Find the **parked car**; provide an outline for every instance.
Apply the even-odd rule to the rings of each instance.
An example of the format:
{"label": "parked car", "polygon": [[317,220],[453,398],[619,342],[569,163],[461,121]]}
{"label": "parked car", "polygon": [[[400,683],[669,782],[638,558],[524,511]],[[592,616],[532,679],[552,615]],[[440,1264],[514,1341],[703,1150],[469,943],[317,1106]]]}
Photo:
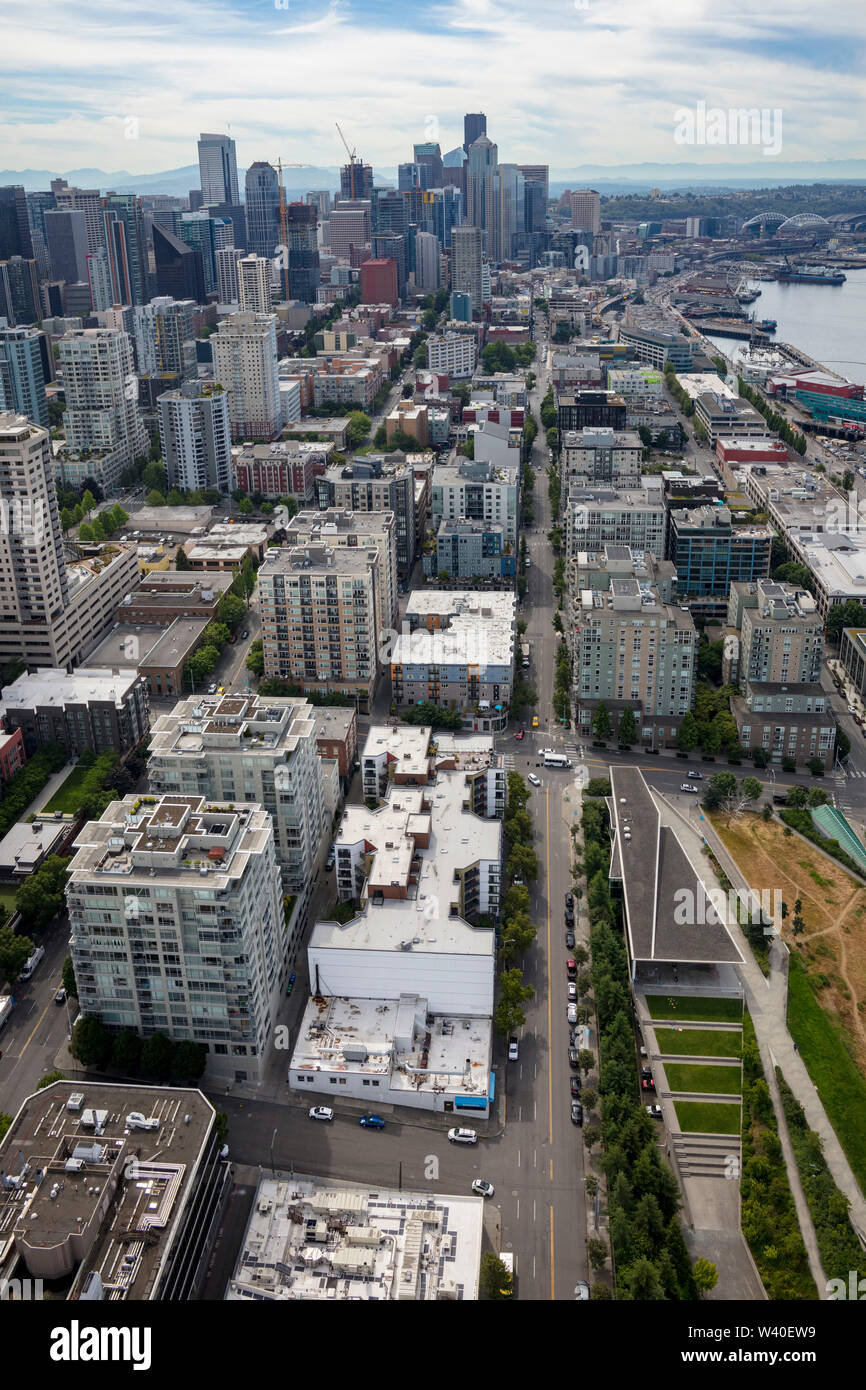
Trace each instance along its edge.
{"label": "parked car", "polygon": [[646,1112],[652,1119],[662,1120],[663,1114],[661,1106],[657,1104],[651,1104],[646,1106]]}
{"label": "parked car", "polygon": [[331,846],[326,861],[326,870],[329,871],[334,867],[335,859],[335,850],[334,846]]}
{"label": "parked car", "polygon": [[641,1069],[641,1079],[652,1079],[652,1072],[650,1066],[643,1066]]}
{"label": "parked car", "polygon": [[570,926],[565,933],[565,943],[568,949],[573,949],[575,946],[575,941],[574,932]]}
{"label": "parked car", "polygon": [[525,736],[525,731],[522,729],[520,729],[515,732],[514,738],[519,741],[523,740]]}
{"label": "parked car", "polygon": [[529,772],[527,778],[532,786],[538,787],[541,785],[541,781],[535,773]]}
{"label": "parked car", "polygon": [[573,909],[574,901],[573,895],[570,891],[565,894],[565,907],[568,909]]}
{"label": "parked car", "polygon": [[208,687],[208,694],[213,695],[217,693],[217,683],[211,683]]}
{"label": "parked car", "polygon": [[579,1099],[581,1088],[581,1080],[579,1075],[575,1075],[570,1078],[570,1091],[573,1099]]}
{"label": "parked car", "polygon": [[577,1007],[576,1003],[570,1002],[567,1007],[567,1020],[569,1024],[577,1024]]}
{"label": "parked car", "polygon": [[655,1083],[652,1077],[646,1078],[646,1077],[642,1079],[641,1084],[642,1089],[649,1092],[655,1092],[656,1088]]}
{"label": "parked car", "polygon": [[590,1294],[589,1285],[584,1281],[579,1281],[575,1287],[574,1294],[575,1301],[590,1301]]}
{"label": "parked car", "polygon": [[361,1127],[377,1129],[380,1130],[385,1128],[386,1122],[384,1118],[375,1114],[366,1114],[360,1118],[359,1122]]}
{"label": "parked car", "polygon": [[569,1065],[572,1070],[577,1070],[579,1064],[578,1061],[578,1049],[572,1046],[570,1046],[568,1050],[568,1059]]}
{"label": "parked car", "polygon": [[574,979],[576,975],[576,962],[574,958],[570,957],[566,959],[566,966],[567,974],[570,979]]}
{"label": "parked car", "polygon": [[453,1128],[448,1130],[447,1137],[451,1143],[470,1144],[474,1145],[477,1141],[477,1132],[468,1128]]}
{"label": "parked car", "polygon": [[315,1106],[310,1108],[309,1112],[309,1118],[313,1120],[328,1122],[334,1121],[334,1112],[332,1108],[321,1106]]}
{"label": "parked car", "polygon": [[577,987],[575,981],[569,981],[567,987],[569,1001],[575,1001],[577,997]]}
{"label": "parked car", "polygon": [[472,1183],[472,1192],[485,1198],[493,1198],[495,1189],[492,1183],[482,1179],[475,1179]]}
{"label": "parked car", "polygon": [[510,1036],[508,1044],[508,1061],[518,1061],[519,1047],[517,1036]]}
{"label": "parked car", "polygon": [[571,1119],[572,1123],[578,1126],[582,1126],[583,1122],[583,1109],[582,1104],[578,1101],[573,1101],[571,1105]]}
{"label": "parked car", "polygon": [[688,793],[697,794],[697,788],[696,788],[688,782],[681,784],[680,791],[684,793]]}
{"label": "parked car", "polygon": [[566,909],[564,916],[564,920],[567,927],[573,929],[574,925],[574,915],[573,911]]}
{"label": "parked car", "polygon": [[247,639],[249,636],[249,631],[246,629],[242,631],[241,635],[242,639]]}
{"label": "parked car", "polygon": [[689,770],[687,776],[692,779],[703,780],[704,774],[697,770]]}
{"label": "parked car", "polygon": [[67,998],[67,990],[61,985],[57,990],[54,996],[54,1003],[59,1006],[63,1005]]}

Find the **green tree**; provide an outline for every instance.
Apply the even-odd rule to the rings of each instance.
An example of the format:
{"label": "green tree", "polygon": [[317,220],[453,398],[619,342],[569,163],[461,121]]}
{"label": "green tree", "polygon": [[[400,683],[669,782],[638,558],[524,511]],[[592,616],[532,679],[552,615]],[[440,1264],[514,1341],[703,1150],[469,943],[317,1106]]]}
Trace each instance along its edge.
{"label": "green tree", "polygon": [[253,503],[250,499],[245,497],[237,504],[239,513],[243,515],[248,515],[252,513],[254,509]]}
{"label": "green tree", "polygon": [[145,500],[148,507],[162,507],[166,505],[166,501],[164,496],[159,490],[153,489],[148,492]]}
{"label": "green tree", "polygon": [[142,1050],[141,1059],[141,1072],[146,1077],[152,1077],[158,1081],[163,1082],[167,1081],[171,1072],[173,1045],[168,1037],[163,1033],[157,1032],[145,1040]]}
{"label": "green tree", "polygon": [[590,1049],[581,1049],[578,1054],[578,1065],[580,1070],[587,1076],[595,1064],[595,1055]]}
{"label": "green tree", "polygon": [[166,484],[166,476],[164,467],[161,462],[151,462],[145,468],[142,475],[142,484],[146,492],[157,491],[162,494]]}
{"label": "green tree", "polygon": [[699,731],[697,722],[694,715],[686,712],[682,719],[677,738],[677,746],[681,751],[690,752],[699,744]]}
{"label": "green tree", "polygon": [[634,714],[631,707],[628,707],[622,711],[619,722],[618,731],[618,739],[619,743],[630,746],[633,745],[637,738],[637,728]]}
{"label": "green tree", "polygon": [[510,1296],[511,1277],[506,1267],[498,1257],[490,1251],[484,1251],[481,1256],[479,1286],[483,1299],[493,1301],[503,1301]]}
{"label": "green tree", "polygon": [[205,1070],[207,1059],[206,1051],[202,1045],[189,1040],[183,1040],[175,1043],[171,1060],[170,1077],[173,1082],[193,1083],[200,1079]]}
{"label": "green tree", "polygon": [[742,782],[741,786],[743,795],[752,801],[759,800],[763,793],[763,788],[761,782],[757,779],[753,777],[745,777]]}
{"label": "green tree", "polygon": [[699,1293],[707,1292],[713,1289],[718,1281],[718,1274],[716,1265],[703,1257],[699,1257],[692,1266],[692,1274]]}
{"label": "green tree", "polygon": [[0,980],[5,976],[12,985],[16,983],[20,973],[34,949],[34,942],[27,936],[18,934],[7,924],[0,928]]}
{"label": "green tree", "polygon": [[36,1088],[37,1091],[44,1089],[58,1081],[66,1079],[65,1073],[60,1070],[53,1070],[43,1075],[37,1083]]}
{"label": "green tree", "polygon": [[143,1046],[142,1039],[129,1029],[125,1029],[114,1036],[112,1043],[111,1066],[129,1078],[139,1075]]}
{"label": "green tree", "polygon": [[68,877],[67,869],[70,859],[51,854],[35,872],[30,874],[18,890],[16,896],[16,905],[28,925],[37,929],[44,926],[62,911],[65,904],[64,891]]}
{"label": "green tree", "polygon": [[260,679],[264,676],[263,644],[261,639],[256,639],[251,646],[245,661],[245,666],[255,676]]}
{"label": "green tree", "polygon": [[539,867],[538,858],[534,849],[529,845],[519,843],[512,845],[506,865],[506,870],[510,878],[518,877],[526,881],[533,881],[538,877]]}
{"label": "green tree", "polygon": [[81,1015],[76,1021],[70,1048],[73,1056],[86,1068],[101,1068],[108,1065],[112,1049],[112,1037],[99,1018],[92,1015]]}
{"label": "green tree", "polygon": [[62,985],[66,989],[67,995],[77,999],[77,986],[72,958],[71,956],[67,956],[64,962],[62,970]]}
{"label": "green tree", "polygon": [[600,741],[605,741],[611,737],[611,724],[610,715],[606,704],[602,699],[593,714],[591,725],[594,738]]}
{"label": "green tree", "polygon": [[99,538],[95,528],[90,522],[82,522],[79,527],[78,532],[78,538],[82,543],[89,544],[95,544]]}
{"label": "green tree", "polygon": [[174,564],[175,570],[179,572],[188,571],[192,569],[191,563],[182,545],[179,545],[176,550]]}
{"label": "green tree", "polygon": [[526,1001],[534,996],[535,991],[531,986],[524,984],[522,973],[518,967],[511,967],[500,974],[500,997],[496,1008],[495,1021],[497,1031],[504,1036],[514,1032],[525,1023],[525,1014],[522,1006]]}

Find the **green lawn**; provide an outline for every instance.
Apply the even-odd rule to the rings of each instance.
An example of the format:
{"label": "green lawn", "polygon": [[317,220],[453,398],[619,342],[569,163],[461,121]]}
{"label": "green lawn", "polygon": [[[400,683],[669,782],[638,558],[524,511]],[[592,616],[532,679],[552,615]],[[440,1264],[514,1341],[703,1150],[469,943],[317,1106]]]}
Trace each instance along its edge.
{"label": "green lawn", "polygon": [[655,1019],[678,1018],[692,1021],[741,1022],[743,1006],[741,999],[717,997],[706,997],[647,995],[646,1001],[651,1018]]}
{"label": "green lawn", "polygon": [[813,992],[797,955],[792,952],[789,975],[787,1022],[791,1035],[797,1044],[808,1071],[851,1167],[862,1189],[866,1190],[866,1082],[846,1048],[840,1028],[821,1007]]}
{"label": "green lawn", "polygon": [[741,1123],[739,1104],[732,1104],[704,1102],[676,1101],[675,1108],[681,1129],[685,1132],[697,1132],[739,1135]]}
{"label": "green lawn", "polygon": [[683,1055],[696,1055],[720,1057],[739,1057],[742,1051],[741,1031],[713,1030],[685,1028],[681,1031],[671,1028],[655,1029],[659,1051],[664,1054]]}
{"label": "green lawn", "polygon": [[665,1064],[664,1069],[668,1084],[671,1090],[677,1092],[695,1092],[740,1095],[741,1091],[741,1071],[739,1067],[680,1064]]}
{"label": "green lawn", "polygon": [[17,890],[13,887],[4,885],[0,887],[0,925],[4,924],[5,922],[15,909],[16,895]]}
{"label": "green lawn", "polygon": [[80,809],[82,783],[92,769],[88,767],[76,767],[71,772],[48,803],[40,808],[44,813],[59,812],[67,814],[74,814]]}

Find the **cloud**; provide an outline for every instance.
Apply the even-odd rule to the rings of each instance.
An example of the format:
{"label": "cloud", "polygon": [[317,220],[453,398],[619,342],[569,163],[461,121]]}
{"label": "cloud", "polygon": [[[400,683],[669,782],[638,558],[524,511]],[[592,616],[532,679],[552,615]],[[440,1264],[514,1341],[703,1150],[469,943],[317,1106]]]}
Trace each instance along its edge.
{"label": "cloud", "polygon": [[[80,0],[73,14],[61,0],[40,0],[38,18],[15,0],[0,0],[0,25],[4,38],[4,108],[0,134],[8,167],[102,166],[146,173],[195,162],[198,132],[232,127],[240,165],[278,156],[334,166],[345,157],[333,122],[337,121],[364,159],[389,168],[408,157],[431,112],[439,118],[443,151],[461,143],[463,111],[483,109],[503,160],[548,162],[554,167],[678,160],[684,153],[673,141],[673,111],[688,105],[768,107],[784,110],[786,160],[860,155],[863,109],[860,4],[844,0],[827,10],[804,0],[787,0],[783,13],[721,11],[714,0],[406,0],[287,0],[182,0],[151,11],[128,0]],[[138,118],[137,144],[124,139],[124,117]]]}

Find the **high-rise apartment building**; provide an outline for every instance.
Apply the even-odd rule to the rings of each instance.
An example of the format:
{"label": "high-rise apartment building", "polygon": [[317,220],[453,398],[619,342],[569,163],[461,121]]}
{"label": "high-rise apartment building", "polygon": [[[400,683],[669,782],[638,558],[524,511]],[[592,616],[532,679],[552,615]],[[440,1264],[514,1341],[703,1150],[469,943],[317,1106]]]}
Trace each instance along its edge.
{"label": "high-rise apartment building", "polygon": [[161,449],[169,485],[184,490],[218,489],[226,494],[231,488],[231,437],[227,390],[218,383],[204,383],[196,380],[184,383],[179,389],[166,391],[158,396],[157,405]]}
{"label": "high-rise apartment building", "polygon": [[201,795],[143,799],[133,794],[110,804],[99,821],[87,823],[77,838],[67,888],[72,954],[81,1009],[115,1030],[127,1028],[143,1037],[159,1032],[205,1045],[210,1072],[229,1080],[261,1081],[272,1044],[274,1027],[287,969],[286,928],[271,818],[258,804],[223,804]]}
{"label": "high-rise apartment building", "polygon": [[279,189],[277,173],[269,163],[258,160],[247,169],[245,181],[245,201],[247,232],[247,248],[250,253],[272,259],[281,240],[279,224]]}
{"label": "high-rise apartment building", "polygon": [[[285,297],[305,303],[314,303],[320,282],[320,264],[318,246],[318,216],[316,207],[304,203],[292,202],[286,208],[287,255],[287,276],[281,276]],[[285,295],[285,286],[289,291]]]}
{"label": "high-rise apartment building", "polygon": [[377,644],[377,586],[378,556],[375,550],[309,546],[295,549],[269,548],[258,571],[265,677],[281,677],[306,691],[327,690],[354,695],[368,708],[378,679],[379,663]]}
{"label": "high-rise apartment building", "polygon": [[92,254],[105,245],[102,216],[103,206],[102,199],[99,189],[81,189],[68,186],[63,179],[57,183],[52,183],[52,194],[56,208],[80,211],[84,213],[86,222],[88,251]]}
{"label": "high-rise apartment building", "polygon": [[441,465],[434,468],[432,480],[431,503],[434,525],[440,522],[483,521],[500,525],[504,528],[506,542],[515,547],[517,539],[519,484],[516,469],[464,460],[457,465]]}
{"label": "high-rise apartment building", "polygon": [[43,317],[36,260],[16,256],[0,261],[0,317],[4,317],[11,325],[32,324]]}
{"label": "high-rise apartment building", "polygon": [[25,259],[32,259],[33,252],[24,186],[12,185],[0,187],[0,260],[7,260],[15,256],[20,256]]}
{"label": "high-rise apartment building", "polygon": [[395,307],[399,300],[398,273],[397,262],[392,258],[377,256],[364,262],[360,269],[361,304],[388,304]]}
{"label": "high-rise apartment building", "polygon": [[482,282],[483,241],[481,227],[474,225],[454,226],[451,232],[451,289],[470,294],[473,314],[480,315],[483,299]]}
{"label": "high-rise apartment building", "polygon": [[112,307],[114,302],[110,263],[107,251],[103,246],[96,251],[88,254],[86,258],[86,276],[90,289],[91,307],[94,313],[104,312]]}
{"label": "high-rise apartment building", "polygon": [[468,224],[480,228],[484,234],[484,246],[487,254],[498,259],[499,185],[497,146],[483,134],[470,146],[466,172],[467,193],[466,202],[466,219]]}
{"label": "high-rise apartment building", "polygon": [[515,164],[501,163],[498,167],[498,178],[497,221],[491,254],[495,260],[504,261],[515,259],[524,252],[526,244],[525,195],[525,181],[519,166]]}
{"label": "high-rise apartment building", "polygon": [[569,487],[598,483],[622,487],[637,487],[640,482],[643,446],[638,434],[633,431],[617,431],[609,428],[585,429],[578,431],[565,431],[561,437],[562,459],[562,477]]}
{"label": "high-rise apartment building", "polygon": [[591,233],[594,237],[601,231],[600,207],[600,196],[597,191],[590,189],[572,191],[571,198],[572,227]]}
{"label": "high-rise apartment building", "polygon": [[371,165],[365,164],[359,159],[350,159],[350,163],[340,169],[341,199],[371,199],[373,194],[373,170]]}
{"label": "high-rise apartment building", "polygon": [[377,631],[381,633],[395,624],[397,617],[397,567],[396,518],[392,512],[343,512],[335,507],[321,511],[306,510],[298,513],[286,526],[286,545],[296,547],[323,545],[377,552]]}
{"label": "high-rise apartment building", "polygon": [[432,233],[418,232],[415,238],[415,288],[426,293],[433,292],[440,287],[440,243]]}
{"label": "high-rise apartment building", "polygon": [[681,595],[693,598],[716,598],[717,604],[704,606],[717,609],[725,604],[734,581],[755,581],[769,576],[772,531],[764,525],[734,526],[729,508],[705,505],[697,508],[675,508],[670,510],[667,549],[667,555],[676,567]]}
{"label": "high-rise apartment building", "polygon": [[[149,442],[137,405],[137,388],[131,341],[127,333],[107,328],[72,330],[58,341],[67,406],[64,420],[68,450],[79,455],[90,454],[93,465],[91,474],[105,487],[115,487],[120,471],[148,452]],[[89,460],[80,458],[83,465]]]}
{"label": "high-rise apartment building", "polygon": [[[237,294],[241,310],[254,313],[267,314],[271,313],[271,261],[255,255],[248,255],[236,260]],[[229,253],[235,248],[225,248],[223,254]]]}
{"label": "high-rise apartment building", "polygon": [[202,198],[203,205],[225,203],[238,205],[239,199],[235,141],[226,135],[204,133],[199,136],[198,151]]}
{"label": "high-rise apartment building", "polygon": [[408,578],[414,564],[416,548],[415,475],[407,463],[386,463],[382,456],[368,455],[354,459],[347,467],[331,467],[316,478],[317,504],[322,511],[330,507],[345,512],[394,512],[396,519],[397,571],[401,578]]}
{"label": "high-rise apartment building", "polygon": [[772,682],[787,685],[819,682],[821,677],[823,642],[823,621],[811,593],[786,584],[760,579],[754,584],[733,583],[728,607],[729,625],[739,628],[740,635],[736,679],[757,683]]}
{"label": "high-rise apartment building", "polygon": [[178,301],[166,296],[158,296],[143,306],[135,306],[133,310],[133,332],[138,375],[153,374],[179,375],[182,379],[196,375],[196,357],[194,315],[196,304],[190,299]]}
{"label": "high-rise apartment building", "polygon": [[217,281],[217,290],[220,304],[226,305],[239,303],[240,297],[240,289],[238,273],[238,262],[246,256],[245,251],[236,247],[228,247],[217,250],[215,254]]}
{"label": "high-rise apartment building", "polygon": [[214,379],[228,389],[232,438],[270,440],[278,437],[283,425],[277,361],[276,322],[274,315],[240,312],[222,321],[212,339]]}
{"label": "high-rise apartment building", "polygon": [[88,249],[86,219],[84,213],[80,211],[54,209],[45,213],[44,220],[46,243],[53,279],[70,283],[78,283],[87,279],[87,261]]}
{"label": "high-rise apartment building", "polygon": [[5,319],[0,318],[0,412],[10,412],[25,416],[34,423],[48,428],[49,424],[42,350],[45,338],[41,332],[29,327],[10,327]]}

